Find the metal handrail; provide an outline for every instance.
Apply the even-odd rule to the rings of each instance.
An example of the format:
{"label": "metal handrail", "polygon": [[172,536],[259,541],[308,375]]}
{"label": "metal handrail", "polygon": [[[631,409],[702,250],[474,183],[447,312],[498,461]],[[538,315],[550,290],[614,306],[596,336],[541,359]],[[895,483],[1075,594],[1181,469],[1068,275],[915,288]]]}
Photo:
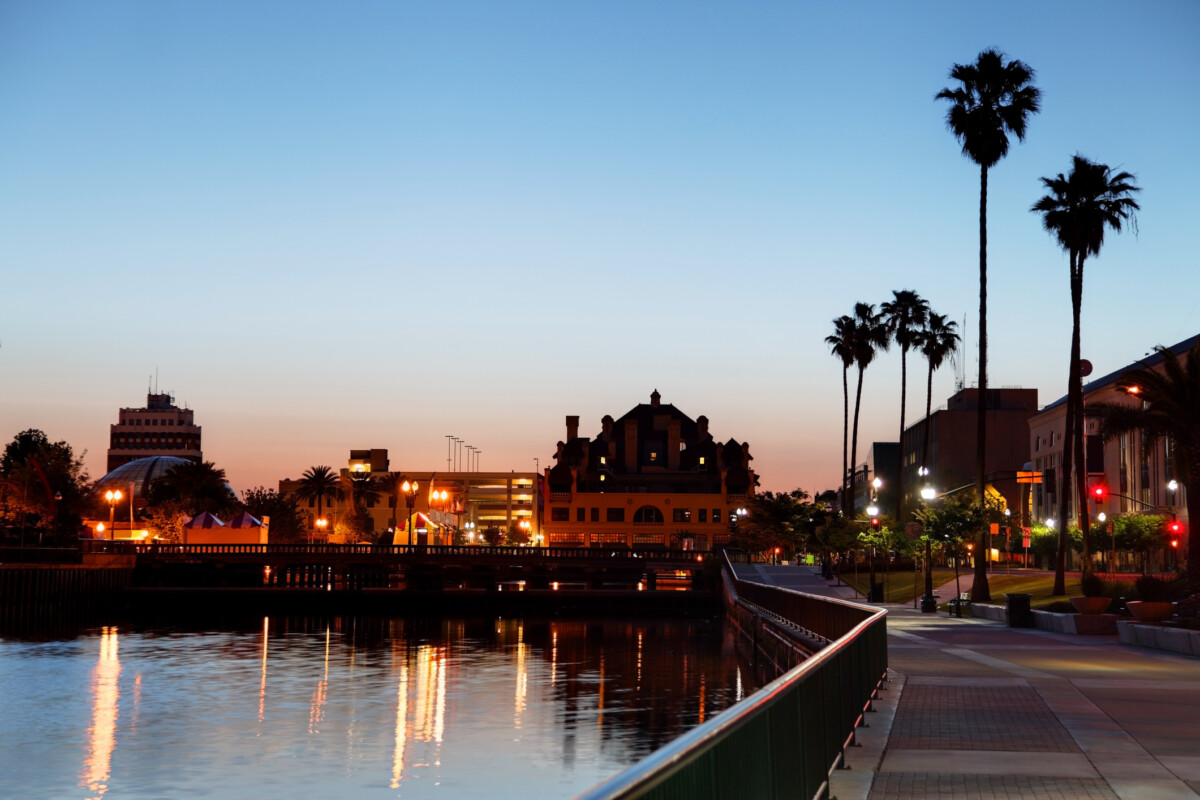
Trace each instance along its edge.
{"label": "metal handrail", "polygon": [[791,621],[809,630],[841,631],[828,646],[767,686],[600,785],[579,796],[580,800],[612,800],[632,798],[694,798],[701,800],[740,796],[773,798],[828,797],[830,772],[835,769],[887,671],[885,610],[736,580],[730,582],[737,592],[757,595],[755,602],[766,600],[771,611],[814,611],[813,601],[828,607],[810,619]]}

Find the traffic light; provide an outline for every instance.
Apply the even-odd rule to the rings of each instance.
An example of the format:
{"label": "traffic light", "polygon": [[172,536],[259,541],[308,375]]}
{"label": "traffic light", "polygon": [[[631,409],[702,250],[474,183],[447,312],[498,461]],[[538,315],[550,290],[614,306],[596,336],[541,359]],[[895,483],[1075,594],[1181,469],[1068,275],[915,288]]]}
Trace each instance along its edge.
{"label": "traffic light", "polygon": [[1182,524],[1177,520],[1171,520],[1168,524],[1168,529],[1169,533],[1173,539],[1176,539],[1182,531]]}
{"label": "traffic light", "polygon": [[871,519],[870,523],[872,531],[879,532],[881,528],[881,521],[877,516]]}
{"label": "traffic light", "polygon": [[1091,489],[1091,496],[1098,507],[1107,500],[1108,492],[1108,488],[1106,484],[1102,483],[1095,483]]}

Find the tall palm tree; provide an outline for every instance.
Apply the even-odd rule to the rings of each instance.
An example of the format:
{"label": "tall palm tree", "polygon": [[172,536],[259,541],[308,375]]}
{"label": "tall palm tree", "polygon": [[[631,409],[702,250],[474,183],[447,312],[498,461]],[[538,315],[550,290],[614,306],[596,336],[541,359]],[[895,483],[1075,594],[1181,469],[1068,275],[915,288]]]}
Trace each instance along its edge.
{"label": "tall palm tree", "polygon": [[[981,51],[974,64],[955,64],[950,73],[951,79],[960,82],[958,88],[943,88],[935,97],[950,101],[946,124],[962,144],[963,154],[980,166],[980,279],[978,411],[977,416],[977,464],[976,487],[980,507],[985,501],[987,362],[987,227],[986,222],[988,170],[1007,154],[1010,133],[1023,141],[1028,117],[1040,109],[1040,90],[1031,84],[1035,74],[1031,67],[1016,59],[1005,63],[1004,54],[992,49]],[[985,559],[977,559],[972,594],[972,600],[990,601]],[[978,535],[978,552],[985,552],[985,531],[981,529]]]}
{"label": "tall palm tree", "polygon": [[927,388],[927,400],[925,408],[925,423],[920,463],[921,467],[928,468],[928,451],[930,431],[929,419],[931,412],[932,380],[934,372],[948,359],[953,359],[960,341],[955,320],[949,320],[943,315],[930,312],[925,327],[919,331],[915,344],[928,361]]}
{"label": "tall palm tree", "polygon": [[903,436],[905,425],[907,375],[906,360],[908,350],[917,343],[917,339],[927,322],[930,305],[913,290],[893,291],[893,300],[881,303],[881,311],[889,336],[900,347],[902,371],[899,436],[898,441],[896,491],[896,524],[903,524]]}
{"label": "tall palm tree", "polygon": [[317,505],[317,519],[322,517],[323,505],[324,501],[336,499],[341,494],[339,477],[334,473],[330,466],[311,466],[302,476],[299,486],[295,493],[299,499],[307,501],[315,501]]}
{"label": "tall palm tree", "polygon": [[[851,438],[850,467],[852,475],[856,467],[858,429],[864,371],[873,361],[877,353],[888,349],[890,340],[882,314],[876,312],[874,305],[860,302],[855,305],[853,320],[855,326],[854,347],[854,359],[858,369],[856,396]],[[850,492],[853,498],[853,485],[851,481]],[[851,510],[853,510],[853,502],[851,498]]]}
{"label": "tall palm tree", "polygon": [[1188,351],[1185,363],[1174,353],[1160,346],[1155,350],[1163,356],[1162,371],[1146,368],[1132,370],[1123,374],[1122,381],[1126,386],[1136,386],[1139,403],[1127,405],[1093,403],[1088,405],[1089,414],[1100,419],[1100,436],[1106,441],[1134,430],[1141,430],[1144,442],[1155,443],[1161,439],[1169,439],[1176,454],[1175,469],[1185,488],[1188,519],[1188,533],[1187,574],[1192,581],[1200,581],[1200,487],[1191,478],[1200,479],[1200,345]]}
{"label": "tall palm tree", "polygon": [[843,512],[849,512],[849,507],[847,486],[848,480],[849,414],[848,391],[848,371],[855,361],[855,346],[856,326],[852,317],[844,315],[834,320],[835,333],[826,337],[825,342],[830,346],[832,354],[841,361],[843,368],[843,421],[843,462],[841,504]]}
{"label": "tall palm tree", "polygon": [[[1040,179],[1048,192],[1032,206],[1031,211],[1042,214],[1043,227],[1069,255],[1072,331],[1068,378],[1068,387],[1062,470],[1064,489],[1059,498],[1059,514],[1064,523],[1060,532],[1055,578],[1055,592],[1065,588],[1066,515],[1069,493],[1066,487],[1075,465],[1075,487],[1080,529],[1087,532],[1089,524],[1086,485],[1087,476],[1084,458],[1084,421],[1080,367],[1080,318],[1085,260],[1090,256],[1098,256],[1108,227],[1119,233],[1127,220],[1136,228],[1135,211],[1140,208],[1131,195],[1141,189],[1133,184],[1134,176],[1127,172],[1114,173],[1107,165],[1092,162],[1075,154],[1070,174]],[[1088,537],[1083,537],[1082,570],[1085,574],[1091,571]]]}

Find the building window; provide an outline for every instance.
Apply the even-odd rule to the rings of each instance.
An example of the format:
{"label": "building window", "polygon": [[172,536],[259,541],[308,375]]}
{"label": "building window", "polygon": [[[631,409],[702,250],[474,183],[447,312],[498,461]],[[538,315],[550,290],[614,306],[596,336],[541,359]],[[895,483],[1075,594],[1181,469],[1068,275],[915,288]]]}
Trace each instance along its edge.
{"label": "building window", "polygon": [[649,456],[650,460],[653,464],[657,459],[657,451],[651,450]]}
{"label": "building window", "polygon": [[698,523],[707,523],[707,509],[702,508],[698,510]]}
{"label": "building window", "polygon": [[599,508],[590,508],[590,517],[592,522],[599,522],[600,520]]}
{"label": "building window", "polygon": [[654,506],[641,506],[635,513],[632,521],[636,524],[663,524],[664,520],[662,512]]}
{"label": "building window", "polygon": [[691,521],[691,510],[686,508],[674,508],[672,514],[674,523],[687,523]]}
{"label": "building window", "polygon": [[720,509],[714,508],[712,511],[712,523],[721,523],[720,514]]}
{"label": "building window", "polygon": [[698,462],[700,466],[704,466],[706,463],[706,459],[704,456],[700,456]]}
{"label": "building window", "polygon": [[569,521],[569,513],[570,509],[565,507],[552,507],[551,512],[551,520],[555,522],[565,522]]}
{"label": "building window", "polygon": [[625,512],[624,508],[608,508],[606,511],[606,521],[611,523],[614,522],[625,522]]}
{"label": "building window", "polygon": [[601,456],[599,460],[600,465],[606,465],[606,458],[605,456]]}
{"label": "building window", "polygon": [[576,522],[586,522],[586,509],[582,507],[576,509]]}

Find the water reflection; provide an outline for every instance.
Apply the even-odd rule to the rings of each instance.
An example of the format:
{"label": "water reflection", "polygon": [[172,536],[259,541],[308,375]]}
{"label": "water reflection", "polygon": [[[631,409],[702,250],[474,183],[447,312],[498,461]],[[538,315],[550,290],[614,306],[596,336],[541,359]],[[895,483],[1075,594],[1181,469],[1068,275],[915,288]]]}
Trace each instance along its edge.
{"label": "water reflection", "polygon": [[[751,688],[722,626],[707,621],[665,621],[318,619],[270,618],[239,631],[121,630],[109,626],[57,644],[0,641],[0,682],[23,687],[0,718],[0,741],[22,741],[23,731],[38,731],[24,757],[19,747],[0,750],[0,796],[149,798],[202,792],[212,796],[240,796],[259,786],[264,796],[325,797],[350,793],[356,797],[568,797],[592,786],[722,709]],[[67,775],[55,774],[56,749],[74,747]],[[82,772],[77,741],[85,740]]]}
{"label": "water reflection", "polygon": [[116,728],[118,717],[119,685],[118,681],[121,669],[118,654],[118,635],[116,627],[104,627],[101,632],[99,658],[92,673],[91,686],[92,708],[92,723],[88,731],[88,745],[84,760],[81,785],[89,791],[89,800],[98,800],[107,792],[110,777],[112,757],[116,744]]}

